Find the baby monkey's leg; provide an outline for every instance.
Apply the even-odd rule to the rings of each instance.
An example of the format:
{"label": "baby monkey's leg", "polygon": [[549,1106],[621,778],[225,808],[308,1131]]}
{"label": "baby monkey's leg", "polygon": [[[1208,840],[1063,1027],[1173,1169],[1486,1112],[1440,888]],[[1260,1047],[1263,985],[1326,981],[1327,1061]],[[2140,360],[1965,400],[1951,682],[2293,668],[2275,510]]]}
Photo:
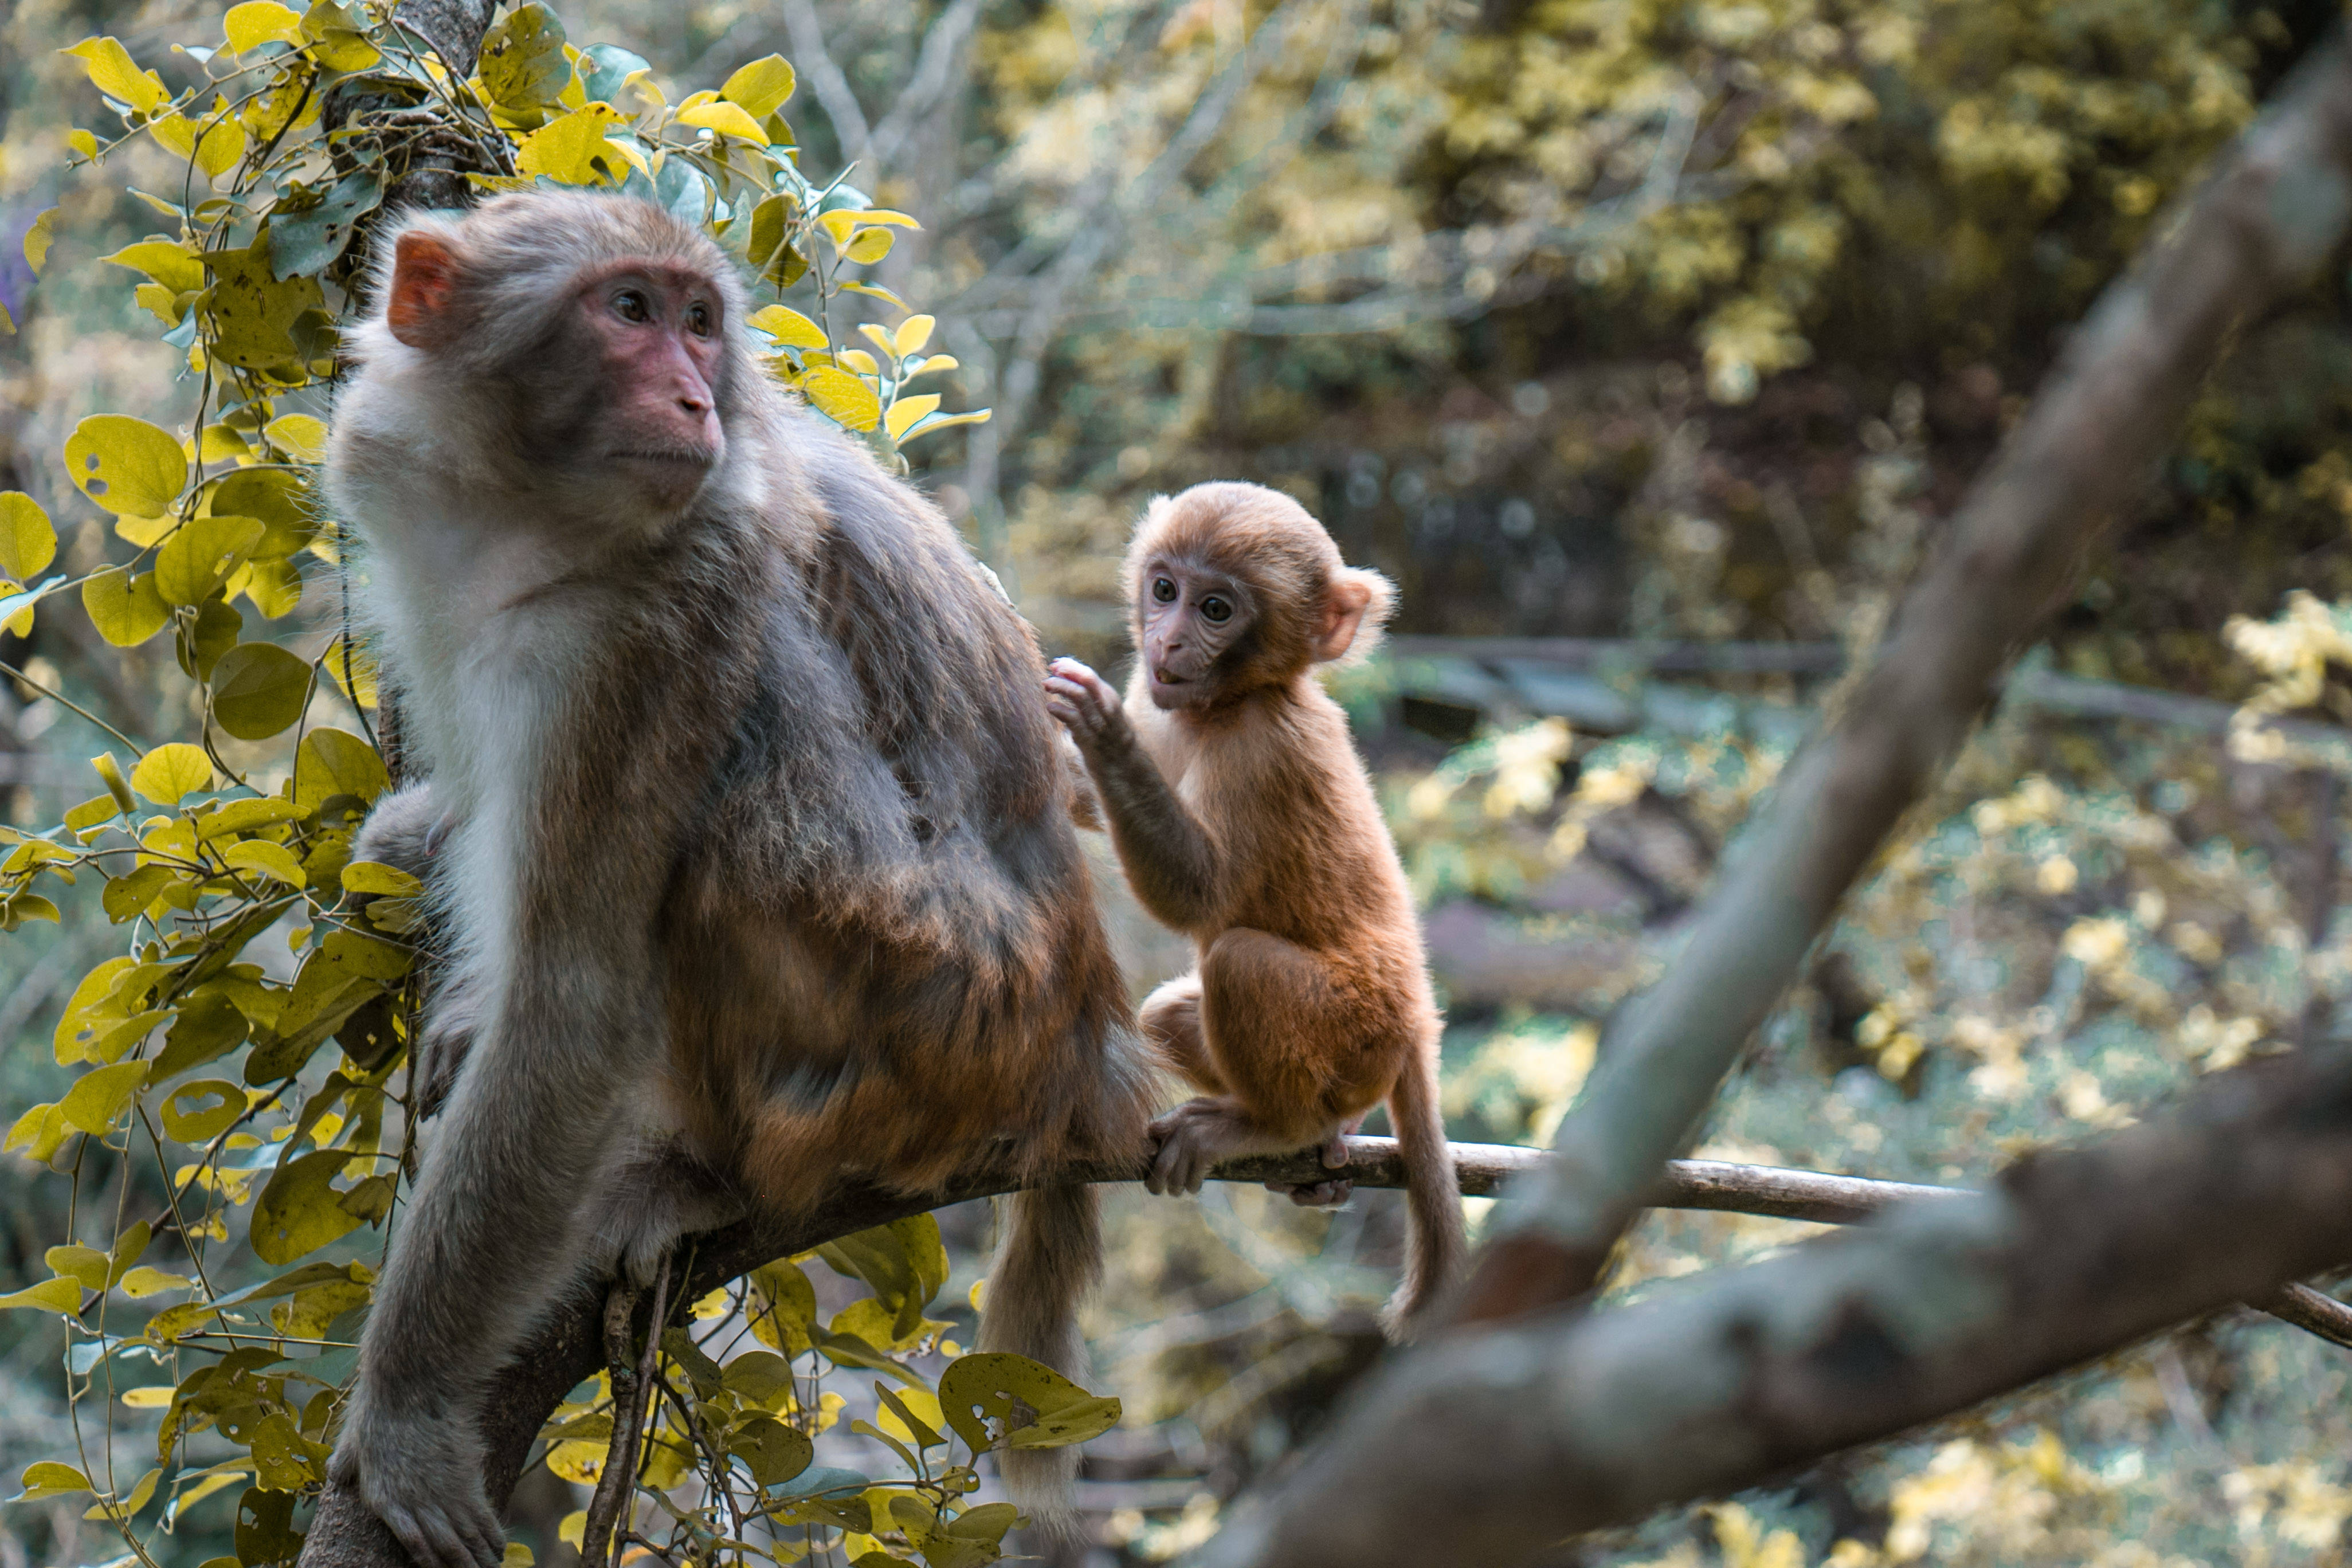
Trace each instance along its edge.
{"label": "baby monkey's leg", "polygon": [[[1224,1158],[1322,1145],[1326,1165],[1344,1164],[1345,1152],[1339,1140],[1356,1125],[1386,1087],[1374,1064],[1365,1060],[1369,1033],[1360,1028],[1327,960],[1307,949],[1262,931],[1236,927],[1213,943],[1200,971],[1196,1048],[1213,1070],[1195,1079],[1213,1093],[1179,1107],[1152,1125],[1159,1150],[1146,1184],[1156,1192],[1197,1192],[1212,1164]],[[1299,1187],[1307,1202],[1337,1202],[1345,1196],[1344,1184],[1317,1183]],[[1171,1004],[1166,1016],[1172,1021],[1182,1014]]]}

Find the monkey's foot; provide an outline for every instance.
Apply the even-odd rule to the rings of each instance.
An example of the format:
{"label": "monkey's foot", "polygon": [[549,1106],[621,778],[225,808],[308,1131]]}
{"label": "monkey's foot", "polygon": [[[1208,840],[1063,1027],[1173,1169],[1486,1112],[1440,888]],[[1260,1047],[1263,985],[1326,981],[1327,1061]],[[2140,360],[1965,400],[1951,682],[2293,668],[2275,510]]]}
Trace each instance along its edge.
{"label": "monkey's foot", "polygon": [[1189,1101],[1151,1122],[1149,1132],[1156,1146],[1151,1167],[1144,1178],[1148,1191],[1160,1194],[1198,1194],[1215,1161],[1240,1151],[1248,1142],[1236,1113],[1223,1101],[1203,1098]]}
{"label": "monkey's foot", "polygon": [[499,1568],[504,1554],[504,1531],[483,1486],[483,1452],[468,1424],[459,1419],[382,1411],[368,1401],[363,1389],[356,1389],[329,1468],[334,1481],[354,1489],[420,1568]]}

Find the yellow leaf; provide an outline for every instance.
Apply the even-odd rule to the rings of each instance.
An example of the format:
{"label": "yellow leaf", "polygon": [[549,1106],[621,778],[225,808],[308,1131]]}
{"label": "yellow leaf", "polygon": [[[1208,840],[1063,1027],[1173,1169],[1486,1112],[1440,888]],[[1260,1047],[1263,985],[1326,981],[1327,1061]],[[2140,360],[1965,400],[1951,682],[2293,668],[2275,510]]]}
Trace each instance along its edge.
{"label": "yellow leaf", "polygon": [[[80,1470],[63,1463],[51,1461],[33,1464],[23,1474],[24,1493],[7,1501],[23,1501],[73,1494],[91,1489],[89,1483]],[[10,1298],[0,1306],[34,1304]],[[78,1295],[72,1306],[65,1310],[78,1310],[79,1303]]]}
{"label": "yellow leaf", "polygon": [[176,515],[167,515],[153,517],[122,517],[118,519],[115,527],[117,535],[142,549],[157,544],[179,524]]}
{"label": "yellow leaf", "polygon": [[[121,1279],[121,1285],[126,1294],[135,1299],[161,1293],[167,1290],[185,1289],[193,1283],[188,1278],[145,1266],[130,1269]],[[165,1388],[167,1397],[171,1390]]]}
{"label": "yellow leaf", "polygon": [[99,146],[95,134],[85,129],[75,128],[68,132],[68,142],[70,148],[86,160],[95,160],[99,153]]}
{"label": "yellow leaf", "polygon": [[172,614],[156,589],[152,572],[131,577],[125,568],[116,567],[99,573],[84,582],[82,588],[83,604],[94,625],[106,640],[117,647],[131,647],[151,637],[169,622]]}
{"label": "yellow leaf", "polygon": [[837,423],[852,430],[864,431],[873,429],[880,419],[881,406],[876,393],[860,377],[832,366],[820,366],[811,369],[802,381],[802,390],[811,405]]}
{"label": "yellow leaf", "polygon": [[902,439],[912,439],[958,426],[984,423],[992,416],[992,409],[983,408],[950,415],[935,415],[921,422]]}
{"label": "yellow leaf", "polygon": [[389,786],[388,775],[376,751],[360,737],[334,728],[313,729],[306,737],[297,753],[295,804],[312,811],[335,795],[348,795],[371,803]]}
{"label": "yellow leaf", "polygon": [[289,414],[272,420],[264,426],[264,433],[274,446],[302,462],[316,464],[323,461],[328,428],[323,421],[308,415]]}
{"label": "yellow leaf", "polygon": [[98,504],[119,516],[155,517],[172,510],[185,481],[188,461],[178,439],[147,421],[119,415],[100,415],[82,419],[64,446],[65,463],[75,483]]}
{"label": "yellow leaf", "polygon": [[872,376],[879,374],[879,365],[873,356],[862,350],[849,349],[842,351],[838,356],[838,362],[863,375]]}
{"label": "yellow leaf", "polygon": [[203,289],[205,276],[194,247],[161,237],[137,242],[100,259],[140,271],[175,295]]}
{"label": "yellow leaf", "polygon": [[283,846],[262,839],[246,839],[230,846],[223,855],[224,863],[235,869],[256,871],[295,889],[306,885],[307,879],[291,852]]}
{"label": "yellow leaf", "polygon": [[249,1237],[251,1247],[263,1261],[277,1267],[290,1262],[348,1234],[363,1222],[341,1206],[343,1194],[331,1187],[331,1181],[352,1158],[347,1151],[325,1150],[297,1157],[277,1172],[255,1204]]}
{"label": "yellow leaf", "polygon": [[681,110],[676,118],[678,122],[736,137],[761,146],[769,145],[769,139],[756,120],[741,107],[732,102],[719,100]]}
{"label": "yellow leaf", "polygon": [[380,862],[354,861],[347,864],[341,875],[341,885],[346,892],[398,898],[412,898],[422,896],[424,884],[411,873]]}
{"label": "yellow leaf", "polygon": [[247,0],[230,8],[224,19],[225,38],[232,50],[242,54],[271,40],[297,46],[300,40],[300,17],[294,10],[274,0]]}
{"label": "yellow leaf", "polygon": [[525,138],[516,152],[516,166],[522,176],[543,175],[565,184],[586,185],[621,182],[623,160],[606,139],[606,131],[628,125],[627,119],[607,104],[593,103],[579,110],[558,118]]}
{"label": "yellow leaf", "polygon": [[125,817],[132,816],[136,809],[134,798],[117,761],[110,750],[91,759],[92,766],[106,785],[120,815]]}
{"label": "yellow leaf", "polygon": [[201,748],[185,742],[171,742],[150,751],[134,768],[130,781],[139,794],[160,805],[172,806],[193,792],[211,787],[214,775],[210,760]]}
{"label": "yellow leaf", "polygon": [[59,52],[82,59],[90,80],[102,92],[141,112],[151,114],[170,100],[170,94],[153,71],[141,71],[122,45],[111,37],[94,37]]}
{"label": "yellow leaf", "polygon": [[41,274],[54,239],[54,224],[60,209],[54,206],[43,210],[27,231],[23,241],[23,252],[28,265],[37,278]]}
{"label": "yellow leaf", "polygon": [[894,342],[896,353],[902,357],[919,353],[929,341],[935,326],[935,318],[928,313],[908,317],[896,330]]}
{"label": "yellow leaf", "polygon": [[146,1062],[134,1060],[92,1069],[81,1076],[60,1102],[61,1114],[69,1124],[86,1132],[101,1135],[107,1132],[130,1103],[147,1070]]}
{"label": "yellow leaf", "polygon": [[841,209],[839,215],[851,222],[855,226],[881,226],[919,229],[922,226],[916,218],[906,213],[891,209]]}
{"label": "yellow leaf", "polygon": [[895,236],[890,230],[883,228],[868,228],[859,231],[843,249],[843,257],[853,263],[867,265],[879,261],[888,254],[895,242]]}
{"label": "yellow leaf", "polygon": [[26,583],[49,564],[56,553],[57,534],[45,510],[29,496],[18,491],[0,491],[0,574]]}
{"label": "yellow leaf", "polygon": [[240,1087],[225,1079],[205,1079],[182,1085],[166,1097],[161,1108],[161,1120],[167,1137],[193,1146],[205,1144],[235,1124],[248,1109],[247,1096]]}
{"label": "yellow leaf", "polygon": [[156,591],[167,604],[189,606],[200,605],[244,562],[267,531],[262,523],[252,518],[211,516],[193,519],[173,534],[157,553],[154,575]]}
{"label": "yellow leaf", "polygon": [[858,329],[859,332],[886,354],[894,359],[898,358],[894,340],[891,333],[877,323],[861,323]]}
{"label": "yellow leaf", "polygon": [[372,710],[378,706],[377,673],[374,661],[364,647],[353,649],[344,637],[340,637],[329,647],[322,661],[325,668],[346,697],[357,707]]}
{"label": "yellow leaf", "polygon": [[920,395],[915,396],[899,398],[891,405],[887,415],[887,427],[894,441],[903,437],[914,424],[937,408],[942,400],[938,395]]}
{"label": "yellow leaf", "polygon": [[317,0],[301,19],[300,34],[310,42],[309,51],[315,61],[331,70],[347,72],[362,70],[378,62],[383,56],[359,31],[353,18],[334,0]]}
{"label": "yellow leaf", "polygon": [[[72,1279],[53,1279],[0,1299],[0,1310],[34,1309],[58,1312],[78,1312],[81,1303],[81,1287]],[[26,1472],[26,1498],[58,1496],[69,1492],[88,1489],[86,1484],[36,1491],[35,1473],[43,1470],[67,1470],[79,1479],[79,1472],[71,1472],[68,1467],[52,1464],[34,1466]]]}
{"label": "yellow leaf", "polygon": [[763,120],[791,97],[796,85],[794,68],[779,55],[771,55],[740,67],[730,75],[719,89],[720,97],[741,108],[753,121]]}
{"label": "yellow leaf", "polygon": [[827,346],[827,339],[816,322],[799,312],[779,303],[761,308],[750,318],[750,325],[772,336],[781,346],[821,349]]}
{"label": "yellow leaf", "polygon": [[922,375],[941,373],[959,368],[960,363],[953,355],[942,353],[925,356],[919,365],[910,365],[908,372],[908,375]]}
{"label": "yellow leaf", "polygon": [[128,1407],[138,1409],[161,1409],[168,1407],[176,1391],[171,1384],[151,1385],[125,1390],[121,1396],[121,1403]]}

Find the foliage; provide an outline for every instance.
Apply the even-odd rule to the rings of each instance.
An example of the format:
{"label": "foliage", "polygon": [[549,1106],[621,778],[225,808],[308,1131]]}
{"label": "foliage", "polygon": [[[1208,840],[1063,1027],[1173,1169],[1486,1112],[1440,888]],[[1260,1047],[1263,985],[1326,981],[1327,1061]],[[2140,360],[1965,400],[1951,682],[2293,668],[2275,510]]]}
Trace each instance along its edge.
{"label": "foliage", "polygon": [[[168,226],[109,256],[184,363],[194,405],[184,437],[123,414],[84,418],[64,445],[66,470],[135,552],[124,563],[56,573],[57,532],[31,496],[0,494],[0,620],[21,637],[75,592],[100,636],[126,649],[169,632],[199,723],[194,739],[93,759],[103,790],[40,833],[1,828],[0,928],[61,918],[55,889],[90,883],[124,944],[76,985],[53,1036],[71,1087],[16,1120],[5,1146],[59,1171],[79,1209],[96,1151],[154,1164],[166,1194],[160,1213],[134,1216],[121,1188],[101,1248],[68,1242],[47,1250],[50,1277],[0,1300],[0,1307],[61,1315],[70,1333],[66,1380],[85,1456],[26,1471],[23,1499],[81,1499],[147,1563],[192,1507],[236,1486],[237,1560],[288,1561],[299,1548],[293,1507],[319,1488],[374,1274],[366,1231],[391,1232],[415,1159],[407,1056],[419,986],[410,945],[423,888],[399,869],[350,858],[354,828],[391,780],[373,740],[374,676],[347,622],[327,641],[289,629],[298,606],[339,606],[342,533],[314,509],[310,481],[328,428],[304,404],[336,375],[339,336],[383,202],[406,175],[454,163],[486,191],[546,181],[642,195],[720,239],[772,298],[752,319],[773,374],[894,462],[903,442],[981,419],[911,386],[955,362],[929,349],[933,321],[864,275],[917,220],[802,172],[783,111],[794,73],[773,55],[672,106],[642,58],[611,45],[575,48],[543,5],[519,5],[491,29],[476,79],[459,81],[382,9],[250,0],[226,12],[220,45],[183,45],[204,85],[175,93],[112,37],[72,47],[121,131],[69,134],[78,164],[150,140],[179,160],[179,184],[139,197]],[[797,1560],[826,1541],[862,1563],[994,1561],[1014,1510],[970,1501],[982,1448],[1082,1442],[1119,1413],[1036,1364],[1002,1354],[957,1358],[933,1381],[917,1363],[957,1349],[926,1310],[949,1275],[936,1225],[926,1216],[833,1242],[812,1254],[871,1290],[822,1321],[800,1258],[773,1263],[666,1324],[637,1486],[654,1511],[628,1538],[663,1560]],[[849,1424],[906,1463],[898,1482],[812,1462],[845,1402],[823,1385],[832,1367],[884,1373],[876,1418]],[[548,1462],[561,1476],[595,1478],[617,1418],[604,1384],[559,1412]],[[162,1411],[152,1468],[119,1472],[112,1426],[122,1409]],[[904,318],[847,347],[835,307],[845,291],[880,300]],[[37,270],[57,229],[51,212],[26,247]]]}

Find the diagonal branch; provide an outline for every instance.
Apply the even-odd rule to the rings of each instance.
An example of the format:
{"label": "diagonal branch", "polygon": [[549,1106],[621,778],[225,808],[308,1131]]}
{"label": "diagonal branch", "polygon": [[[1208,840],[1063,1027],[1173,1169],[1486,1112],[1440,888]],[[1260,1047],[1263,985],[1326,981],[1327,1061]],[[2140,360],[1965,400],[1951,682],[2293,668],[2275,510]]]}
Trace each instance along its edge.
{"label": "diagonal branch", "polygon": [[2183,1111],[2087,1146],[2020,1161],[1988,1193],[1902,1206],[1885,1219],[1744,1268],[1720,1269],[1620,1310],[1533,1315],[1507,1326],[1443,1338],[1359,1387],[1322,1441],[1274,1491],[1244,1508],[1193,1561],[1196,1568],[1429,1568],[1526,1561],[1577,1533],[1635,1520],[1662,1505],[1742,1489],[1855,1444],[1882,1438],[2126,1346],[2143,1336],[2352,1258],[2352,1055],[2289,1056],[2210,1079]]}
{"label": "diagonal branch", "polygon": [[2137,491],[2238,323],[2304,284],[2341,240],[2352,214],[2352,58],[2339,33],[2290,76],[2273,108],[2240,138],[2185,210],[2170,218],[2131,276],[2112,286],[2072,341],[2053,381],[1956,515],[1943,550],[1908,598],[1878,659],[1833,731],[1801,753],[1704,906],[1666,977],[1619,1013],[1592,1080],[1558,1133],[1559,1157],[1503,1215],[1504,1233],[1482,1256],[1462,1309],[1465,1321],[1491,1321],[1585,1293],[1664,1161],[1686,1141],[1743,1044],[1780,996],[1850,885],[1965,739],[2012,653],[2070,588],[2084,546]]}
{"label": "diagonal branch", "polygon": [[825,47],[822,21],[812,0],[782,0],[781,7],[799,71],[805,76],[834,128],[844,164],[861,164],[860,180],[871,186],[873,136],[866,119],[843,70]]}

